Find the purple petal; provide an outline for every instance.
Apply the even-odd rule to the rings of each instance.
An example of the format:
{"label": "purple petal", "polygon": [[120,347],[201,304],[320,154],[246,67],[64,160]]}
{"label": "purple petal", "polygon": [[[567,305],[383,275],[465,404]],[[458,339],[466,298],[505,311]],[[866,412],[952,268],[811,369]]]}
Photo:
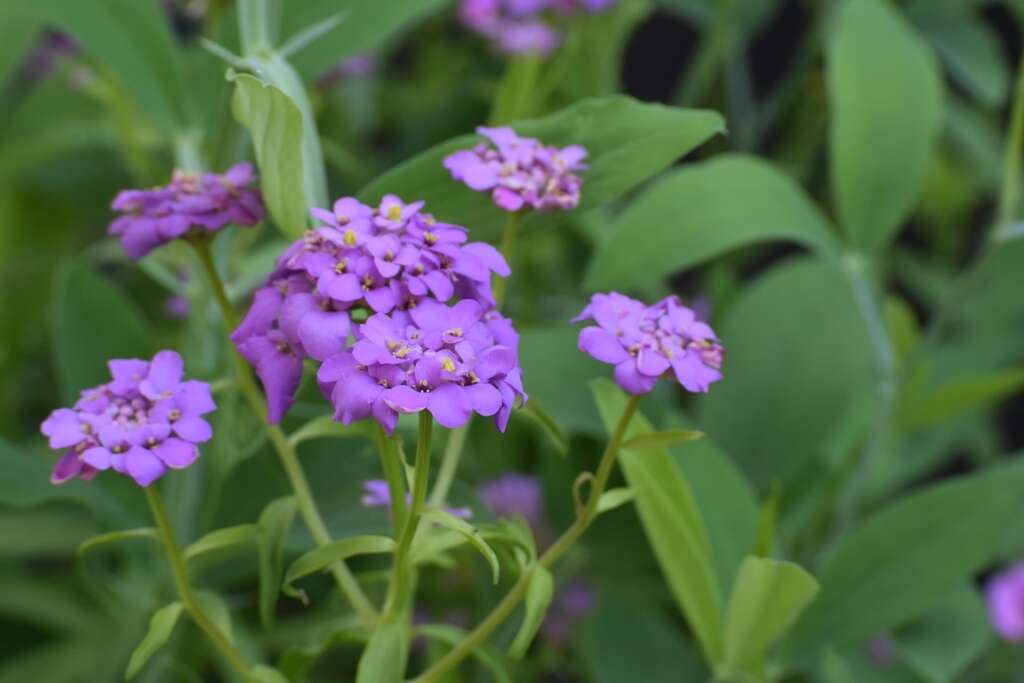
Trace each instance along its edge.
{"label": "purple petal", "polygon": [[166,473],[167,468],[150,450],[134,445],[125,455],[125,465],[128,473],[140,486],[147,487],[157,480]]}
{"label": "purple petal", "polygon": [[614,372],[614,379],[624,390],[632,394],[637,395],[648,393],[655,385],[657,378],[648,376],[641,373],[637,369],[635,360],[631,357],[616,365]]}
{"label": "purple petal", "polygon": [[74,478],[79,475],[83,468],[83,463],[78,454],[73,451],[68,451],[54,466],[51,473],[50,482],[56,485],[64,483]]}
{"label": "purple petal", "polygon": [[381,396],[387,406],[400,413],[412,413],[421,411],[427,408],[430,394],[418,392],[405,385],[385,390]]}
{"label": "purple petal", "polygon": [[340,352],[345,348],[350,328],[350,318],[347,312],[326,311],[318,307],[316,310],[305,315],[299,324],[298,335],[303,347],[307,354],[316,360],[322,361],[331,356]]}
{"label": "purple petal", "polygon": [[81,458],[83,462],[98,470],[106,470],[110,468],[114,454],[107,449],[102,447],[92,447],[83,452]]}
{"label": "purple petal", "polygon": [[502,405],[502,397],[497,388],[490,384],[482,382],[466,386],[464,389],[466,395],[474,412],[484,416],[491,416],[496,414],[500,409]]}
{"label": "purple petal", "polygon": [[191,416],[185,416],[173,423],[172,428],[175,434],[188,441],[195,443],[200,443],[208,441],[213,435],[212,428],[206,421],[199,417]]}
{"label": "purple petal", "polygon": [[75,411],[67,408],[62,408],[53,411],[50,415],[41,425],[41,432],[49,438],[49,444],[52,449],[59,449],[75,445],[84,440],[87,436],[83,430],[83,425],[79,420]]}
{"label": "purple petal", "polygon": [[664,373],[670,366],[669,360],[656,351],[648,348],[643,348],[638,352],[637,359],[637,366],[639,371],[646,375],[653,377],[658,377]]}
{"label": "purple petal", "polygon": [[183,369],[183,362],[181,357],[177,352],[170,350],[165,350],[157,353],[149,365],[149,371],[146,377],[140,384],[141,393],[148,398],[156,399],[174,390],[181,380]]}
{"label": "purple petal", "polygon": [[618,337],[605,329],[591,326],[581,330],[578,339],[578,348],[592,357],[599,361],[611,364],[618,364],[630,358],[630,354],[624,349]]}
{"label": "purple petal", "polygon": [[180,439],[170,438],[154,448],[155,455],[167,466],[174,469],[182,469],[187,467],[193,463],[199,456],[199,451],[196,445]]}
{"label": "purple petal", "polygon": [[472,413],[472,407],[469,399],[465,394],[463,388],[455,384],[447,382],[428,394],[428,409],[438,423],[447,428],[452,429],[460,427],[468,422]]}

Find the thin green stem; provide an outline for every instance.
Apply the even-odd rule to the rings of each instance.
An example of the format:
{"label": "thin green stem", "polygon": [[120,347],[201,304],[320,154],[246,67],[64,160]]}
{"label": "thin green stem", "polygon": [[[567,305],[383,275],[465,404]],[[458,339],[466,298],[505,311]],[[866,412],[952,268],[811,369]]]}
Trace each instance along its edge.
{"label": "thin green stem", "polygon": [[[639,396],[632,396],[624,409],[603,453],[585,509],[569,528],[539,557],[538,564],[546,568],[553,566],[581,537],[596,516],[597,504],[606,486],[626,432],[639,404]],[[452,671],[493,633],[512,613],[526,594],[532,575],[532,569],[527,569],[509,591],[484,619],[453,649],[414,679],[412,683],[436,683]]]}
{"label": "thin green stem", "polygon": [[408,601],[414,579],[410,559],[411,546],[417,530],[426,499],[429,476],[431,438],[433,422],[431,415],[426,411],[420,411],[419,416],[419,428],[414,469],[414,480],[410,505],[406,521],[396,547],[392,580],[385,609],[385,619],[395,619],[401,615]]}
{"label": "thin green stem", "polygon": [[1024,56],[1022,56],[1018,69],[1013,108],[1010,121],[1004,165],[1003,186],[1000,194],[996,224],[992,232],[992,240],[997,241],[1006,237],[1015,216],[1020,197],[1022,158],[1024,158]]}
{"label": "thin green stem", "polygon": [[[509,213],[502,236],[499,248],[500,251],[510,265],[513,259],[513,252],[521,221],[521,215],[519,212]],[[493,292],[496,303],[496,308],[500,310],[504,301],[507,288],[507,282],[506,278],[496,277],[493,287]]]}
{"label": "thin green stem", "polygon": [[448,440],[442,458],[440,469],[429,499],[429,506],[440,508],[445,506],[449,492],[459,465],[469,429],[469,424],[463,426],[450,431]]}
{"label": "thin green stem", "polygon": [[407,509],[405,483],[401,465],[397,452],[391,440],[379,425],[375,425],[374,435],[386,480],[388,484],[391,503],[391,508],[396,539],[400,536],[407,516]]}
{"label": "thin green stem", "polygon": [[273,46],[280,10],[277,0],[238,0],[238,16],[239,30],[242,49],[246,56],[250,56],[258,52],[270,50]]}
{"label": "thin green stem", "polygon": [[166,551],[178,594],[187,611],[197,625],[221,652],[225,658],[246,680],[249,676],[249,665],[228,638],[205,613],[195,595],[189,582],[185,561],[177,544],[169,520],[156,486],[144,487],[148,503],[158,527],[161,539]]}
{"label": "thin green stem", "polygon": [[[322,516],[317,507],[307,480],[294,450],[283,431],[278,425],[266,422],[266,402],[255,383],[247,363],[238,353],[233,344],[229,344],[231,356],[235,364],[239,388],[255,413],[260,417],[290,483],[304,521],[318,547],[329,544],[332,540]],[[375,624],[378,614],[344,561],[339,561],[331,565],[330,570],[340,588],[366,625]],[[192,241],[226,325],[230,329],[235,327],[236,319],[222,281],[217,272],[207,241],[198,239]]]}

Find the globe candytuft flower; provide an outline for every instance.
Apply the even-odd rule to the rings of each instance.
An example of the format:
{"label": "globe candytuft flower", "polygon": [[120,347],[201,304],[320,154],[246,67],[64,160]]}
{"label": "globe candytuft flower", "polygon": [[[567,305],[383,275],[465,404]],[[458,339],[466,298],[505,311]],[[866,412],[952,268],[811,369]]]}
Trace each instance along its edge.
{"label": "globe candytuft flower", "polygon": [[[360,502],[365,507],[385,507],[390,513],[391,503],[391,496],[387,481],[374,479],[363,481],[363,495]],[[454,508],[445,506],[445,511],[454,516],[464,519],[472,519],[472,510],[467,507]],[[411,502],[411,494],[407,493],[406,498],[407,503]]]}
{"label": "globe candytuft flower", "polygon": [[535,534],[545,525],[544,519],[542,493],[540,481],[536,477],[515,473],[507,473],[497,478],[486,482],[477,489],[478,498],[498,517],[509,517],[520,516],[525,519]]}
{"label": "globe candytuft flower", "polygon": [[994,628],[1003,639],[1013,642],[1024,642],[1024,562],[1021,562],[991,579],[986,588],[986,594],[989,618]]}
{"label": "globe candytuft flower", "polygon": [[578,340],[579,349],[598,360],[615,366],[614,377],[619,386],[631,394],[643,394],[649,392],[660,377],[675,378],[687,391],[705,393],[713,382],[720,380],[724,350],[709,325],[698,320],[692,310],[682,305],[677,296],[670,296],[650,306],[618,293],[594,294],[591,301],[573,321],[593,320],[597,325],[582,328]]}
{"label": "globe candytuft flower", "polygon": [[170,184],[146,190],[126,190],[119,192],[112,202],[112,209],[123,214],[111,223],[107,233],[119,236],[126,252],[132,259],[140,259],[155,248],[191,232],[215,232],[230,224],[249,226],[257,224],[264,217],[265,210],[259,190],[252,186],[255,180],[251,164],[243,162],[233,166],[223,174],[207,173],[201,175],[175,171]]}
{"label": "globe candytuft flower", "polygon": [[51,483],[60,484],[76,477],[90,480],[100,471],[110,469],[129,476],[141,486],[148,486],[165,474],[168,469],[182,469],[192,464],[200,454],[197,445],[211,439],[212,429],[202,416],[216,409],[208,383],[183,379],[183,361],[175,351],[166,350],[158,352],[151,361],[132,359],[110,360],[108,365],[113,381],[84,391],[73,407],[54,410],[40,426],[52,449],[67,451],[52,470]]}
{"label": "globe candytuft flower", "polygon": [[372,417],[389,433],[394,429],[400,413],[414,413],[426,410],[444,427],[455,428],[466,424],[473,413],[494,417],[499,430],[504,431],[515,404],[528,399],[523,389],[517,349],[500,343],[484,318],[484,309],[477,301],[465,299],[451,306],[426,299],[407,311],[399,310],[389,315],[377,313],[355,329],[355,345],[327,358],[316,375],[321,389],[335,407],[335,418],[346,424]]}
{"label": "globe candytuft flower", "polygon": [[[268,418],[273,422],[279,421],[290,406],[301,377],[303,358],[324,361],[347,348],[354,313],[363,316],[409,310],[425,299],[477,301],[482,311],[494,308],[491,279],[494,274],[507,278],[511,269],[498,251],[486,243],[469,242],[465,227],[439,222],[423,211],[424,202],[406,203],[394,195],[387,195],[375,209],[349,197],[337,200],[331,210],[315,208],[311,213],[319,225],[289,247],[280,258],[266,285],[256,292],[250,310],[231,338],[242,355],[255,366],[268,397]],[[487,322],[492,326],[501,326],[500,316]]]}
{"label": "globe candytuft flower", "polygon": [[471,149],[458,151],[445,158],[444,165],[455,179],[478,191],[489,191],[495,204],[506,211],[515,212],[526,209],[538,211],[570,210],[579,205],[582,181],[575,172],[587,169],[582,162],[587,156],[587,150],[578,144],[560,148],[545,145],[533,138],[520,137],[513,129],[507,127],[495,128],[478,127],[477,132],[487,138],[491,144],[481,143]]}
{"label": "globe candytuft flower", "polygon": [[581,12],[592,13],[603,11],[616,4],[617,0],[462,0],[458,15],[464,25],[489,40],[498,51],[507,54],[534,54],[547,55],[561,43],[561,32],[552,25],[564,21]]}

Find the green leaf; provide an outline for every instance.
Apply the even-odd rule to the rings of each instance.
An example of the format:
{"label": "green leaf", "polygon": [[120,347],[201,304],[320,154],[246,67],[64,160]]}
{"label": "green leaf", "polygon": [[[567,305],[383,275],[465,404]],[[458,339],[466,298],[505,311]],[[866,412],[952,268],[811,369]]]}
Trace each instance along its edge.
{"label": "green leaf", "polygon": [[[497,683],[514,683],[504,659],[489,645],[484,644],[473,649],[472,654],[480,663],[490,671]],[[456,646],[464,640],[468,634],[465,630],[445,624],[424,624],[415,627],[415,633],[444,643],[452,647]]]}
{"label": "green leaf", "polygon": [[509,649],[510,656],[516,659],[520,659],[524,656],[540,627],[546,614],[554,593],[554,580],[550,571],[542,565],[538,564],[532,568],[525,598],[525,612],[523,620]]}
{"label": "green leaf", "polygon": [[534,421],[556,449],[563,456],[567,456],[569,449],[568,437],[562,431],[554,417],[546,410],[539,400],[531,397],[530,401],[514,414],[527,417]]}
{"label": "green leaf", "polygon": [[246,544],[256,539],[259,529],[258,525],[249,523],[215,530],[207,534],[184,549],[184,556],[186,560],[191,560],[200,555],[227,547]]}
{"label": "green leaf", "polygon": [[150,527],[141,528],[119,531],[110,532],[93,537],[81,543],[78,548],[78,553],[81,554],[98,546],[110,543],[133,539],[142,538],[158,540],[159,536],[157,529]]}
{"label": "green leaf", "polygon": [[283,558],[284,546],[288,532],[292,525],[297,508],[295,497],[289,496],[270,502],[260,514],[258,521],[259,532],[258,537],[259,571],[259,605],[261,622],[266,629],[273,625],[278,596],[280,592],[283,573]]}
{"label": "green leaf", "polygon": [[961,584],[994,558],[1008,527],[1023,511],[1019,492],[1024,484],[1024,465],[1017,463],[990,468],[981,474],[961,477],[930,487],[888,505],[843,537],[816,572],[823,588],[819,598],[803,616],[785,643],[785,654],[791,663],[809,661],[826,645],[854,644],[872,635],[896,628],[929,611],[937,597]]}
{"label": "green leaf", "polygon": [[357,421],[349,425],[345,425],[335,420],[332,415],[323,415],[308,421],[289,435],[289,441],[293,448],[306,441],[325,438],[329,439],[362,437],[372,439],[375,426],[368,421]]}
{"label": "green leaf", "polygon": [[251,669],[249,673],[250,680],[254,683],[292,683],[281,672],[276,669],[263,665],[259,665]]}
{"label": "green leaf", "polygon": [[633,489],[626,487],[620,487],[607,490],[601,496],[598,501],[597,508],[597,513],[601,514],[617,508],[635,500],[636,494]]}
{"label": "green leaf", "polygon": [[94,501],[97,497],[96,493],[87,483],[76,479],[56,487],[50,483],[51,469],[54,457],[47,458],[40,454],[22,449],[10,442],[0,439],[0,467],[5,474],[0,479],[0,504],[17,507],[30,507],[46,502],[58,500]]}
{"label": "green leaf", "polygon": [[[707,659],[717,662],[722,652],[721,629],[721,589],[715,573],[711,546],[703,520],[686,480],[665,448],[652,448],[642,452],[621,451],[619,460],[627,481],[636,494],[636,504],[642,525],[669,586],[684,616],[694,632]],[[617,423],[626,403],[625,395],[611,382],[603,379],[592,381],[591,388],[606,428],[610,432]],[[626,439],[652,431],[652,427],[639,412],[633,419],[626,433]]]}
{"label": "green leaf", "polygon": [[359,661],[356,677],[356,683],[401,683],[404,677],[408,653],[408,636],[406,623],[402,620],[397,621],[382,621],[374,631]]}
{"label": "green leaf", "polygon": [[283,589],[288,595],[296,595],[295,590],[291,587],[292,583],[299,579],[325,569],[334,563],[356,555],[390,553],[394,551],[396,545],[393,539],[384,536],[364,535],[338,540],[317,548],[301,556],[290,565],[286,573]]}
{"label": "green leaf", "polygon": [[591,289],[629,288],[644,285],[699,264],[734,249],[751,244],[772,241],[795,242],[823,255],[836,255],[838,248],[828,221],[798,186],[769,163],[744,155],[721,155],[709,161],[685,167],[666,175],[637,197],[615,221],[612,234],[598,249],[589,267],[585,286]]}
{"label": "green leaf", "polygon": [[299,108],[283,91],[250,75],[229,73],[229,79],[236,84],[231,108],[236,119],[249,130],[259,167],[262,193],[270,213],[280,230],[288,237],[295,238],[306,230],[308,210],[304,177],[303,142],[303,123]]}
{"label": "green leaf", "polygon": [[1017,367],[993,372],[979,373],[956,378],[947,382],[922,400],[912,404],[899,416],[899,424],[906,431],[913,432],[938,424],[972,410],[977,410],[1014,395],[1024,386],[1024,367]]}
{"label": "green leaf", "polygon": [[125,675],[127,679],[133,678],[149,659],[169,638],[184,608],[182,602],[174,602],[156,611],[151,618],[148,631],[143,639],[132,653]]}
{"label": "green leaf", "polygon": [[767,650],[790,628],[797,617],[815,597],[819,589],[818,584],[812,576],[796,564],[764,558],[749,556],[743,562],[726,612],[724,638],[724,657],[719,668],[729,671],[739,670],[754,675],[760,675],[763,668],[763,658]]}
{"label": "green leaf", "polygon": [[[551,115],[511,124],[519,134],[538,138],[547,144],[560,145],[579,144],[587,147],[589,169],[583,173],[584,184],[578,212],[599,206],[617,198],[641,182],[657,173],[717,133],[725,132],[721,115],[710,111],[683,109],[644,103],[625,96],[611,96],[584,100]],[[475,192],[452,178],[442,164],[444,157],[457,150],[468,148],[483,139],[478,136],[466,135],[447,141],[393,168],[361,191],[360,198],[375,203],[387,192],[426,199],[428,210],[436,210],[439,219],[477,228],[501,225],[506,214],[497,208],[486,193]]]}
{"label": "green leaf", "polygon": [[37,9],[28,3],[8,3],[4,9],[4,20],[0,26],[0,86],[4,86],[9,78],[24,62],[29,50],[36,42],[40,36],[39,30],[43,20]]}
{"label": "green leaf", "polygon": [[536,113],[537,80],[544,60],[539,54],[512,55],[508,58],[504,74],[494,95],[489,125],[503,125],[511,121],[531,116]]}
{"label": "green leaf", "polygon": [[230,611],[227,604],[221,596],[211,591],[203,590],[196,590],[195,596],[202,610],[231,643],[235,642]]}
{"label": "green leaf", "polygon": [[52,309],[54,358],[63,399],[67,403],[74,402],[83,389],[109,381],[108,358],[149,358],[154,350],[149,325],[133,302],[119,289],[82,263],[72,261],[64,264],[58,272]]}
{"label": "green leaf", "polygon": [[653,448],[667,448],[671,446],[699,439],[705,435],[701,432],[694,430],[667,430],[647,433],[628,439],[620,447],[625,450],[641,451]]}
{"label": "green leaf", "polygon": [[866,250],[876,250],[887,244],[911,211],[923,187],[941,127],[943,104],[940,73],[932,53],[894,8],[882,0],[850,0],[841,6],[827,50],[827,70],[831,119],[830,139],[832,184],[840,222],[852,242]]}
{"label": "green leaf", "polygon": [[462,535],[472,545],[480,552],[487,561],[492,571],[493,582],[497,584],[500,573],[500,568],[497,557],[493,549],[484,539],[478,530],[471,524],[443,510],[430,509],[423,512],[423,518]]}

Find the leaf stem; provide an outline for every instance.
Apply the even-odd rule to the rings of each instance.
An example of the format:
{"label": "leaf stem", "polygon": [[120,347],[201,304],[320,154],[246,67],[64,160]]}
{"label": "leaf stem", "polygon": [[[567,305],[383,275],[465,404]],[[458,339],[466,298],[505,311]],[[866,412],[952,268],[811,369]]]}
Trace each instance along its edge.
{"label": "leaf stem", "polygon": [[405,481],[397,452],[391,440],[380,425],[375,423],[373,431],[386,480],[388,484],[395,535],[397,540],[405,524],[407,512]]}
{"label": "leaf stem", "polygon": [[[631,396],[621,415],[602,456],[586,506],[583,512],[555,543],[542,554],[538,562],[541,567],[550,568],[583,534],[596,516],[597,504],[606,486],[628,427],[638,407],[639,396]],[[414,679],[412,683],[436,683],[441,680],[488,638],[511,614],[525,595],[533,572],[532,568],[524,571],[512,588],[482,621],[454,648]]]}
{"label": "leaf stem", "polygon": [[[304,473],[294,450],[281,428],[266,421],[266,402],[255,383],[247,363],[238,353],[233,344],[228,343],[230,354],[235,364],[239,387],[252,409],[259,417],[274,447],[295,495],[299,510],[317,546],[321,547],[331,543],[332,539],[316,504]],[[236,326],[236,319],[222,281],[217,271],[206,239],[196,239],[190,241],[196,251],[226,325],[230,330]],[[376,611],[351,572],[342,560],[331,565],[330,570],[340,588],[365,624],[372,625],[377,619]]]}
{"label": "leaf stem", "polygon": [[189,582],[186,565],[180,550],[174,538],[174,534],[157,488],[153,485],[144,489],[148,503],[158,527],[161,540],[165,548],[179,597],[193,620],[236,670],[247,680],[250,674],[249,666],[229,639],[204,612],[193,591]]}
{"label": "leaf stem", "polygon": [[443,454],[439,472],[429,499],[430,507],[443,508],[447,502],[447,498],[457,470],[468,434],[469,424],[463,426],[450,431],[448,440]]}
{"label": "leaf stem", "polygon": [[[502,254],[511,266],[513,252],[521,221],[521,212],[515,212],[509,214],[503,231],[499,249]],[[496,275],[493,287],[493,292],[496,303],[496,308],[500,310],[504,301],[505,296],[507,289],[507,279]]]}

